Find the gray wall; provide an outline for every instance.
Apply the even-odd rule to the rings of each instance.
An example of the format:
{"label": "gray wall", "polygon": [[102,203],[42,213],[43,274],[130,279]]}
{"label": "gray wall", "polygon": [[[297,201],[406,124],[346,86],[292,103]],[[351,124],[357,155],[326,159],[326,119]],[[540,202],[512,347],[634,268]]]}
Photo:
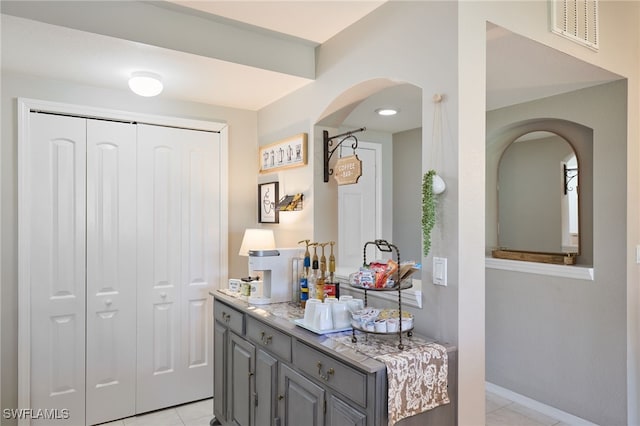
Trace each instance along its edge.
{"label": "gray wall", "polygon": [[[627,83],[623,80],[494,111],[487,113],[487,134],[515,122],[532,119],[552,117],[576,122],[593,129],[593,199],[585,207],[593,210],[593,262],[595,281],[586,281],[490,269],[486,269],[486,377],[488,381],[595,423],[605,425],[623,425],[627,423],[626,372],[627,353],[626,216],[626,115]],[[489,203],[487,217],[491,216]]]}
{"label": "gray wall", "polygon": [[401,250],[401,260],[421,262],[422,254],[422,233],[421,229],[422,199],[421,195],[422,187],[422,168],[421,164],[422,152],[422,129],[420,128],[393,134],[393,241]]}
{"label": "gray wall", "polygon": [[1,214],[2,238],[1,317],[2,382],[0,407],[5,408],[17,408],[17,353],[18,349],[17,334],[18,305],[17,270],[18,255],[17,169],[17,98],[22,97],[125,111],[212,121],[227,122],[229,126],[229,181],[233,183],[233,191],[229,191],[229,276],[244,276],[246,272],[246,259],[237,256],[244,229],[255,224],[256,218],[255,187],[255,176],[248,176],[244,170],[245,158],[257,158],[257,142],[256,138],[257,114],[250,111],[163,99],[162,96],[152,99],[138,97],[127,90],[117,91],[88,86],[82,86],[59,80],[49,80],[39,77],[15,74],[3,70],[1,83],[2,87],[1,168],[1,189],[2,209]]}

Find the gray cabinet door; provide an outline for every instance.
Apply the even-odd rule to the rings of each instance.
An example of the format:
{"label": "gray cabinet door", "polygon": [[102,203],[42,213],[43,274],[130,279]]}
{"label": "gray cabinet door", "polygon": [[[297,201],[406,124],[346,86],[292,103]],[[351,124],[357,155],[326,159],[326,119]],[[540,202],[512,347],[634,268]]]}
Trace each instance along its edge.
{"label": "gray cabinet door", "polygon": [[225,423],[227,419],[226,411],[227,403],[227,356],[229,333],[229,329],[217,321],[215,321],[214,326],[214,381],[213,385],[214,399],[214,413],[216,417],[221,423]]}
{"label": "gray cabinet door", "polygon": [[325,402],[324,397],[325,391],[320,387],[313,383],[285,365],[281,365],[279,376],[279,411],[282,423],[281,426],[324,426],[324,418]]}
{"label": "gray cabinet door", "polygon": [[263,426],[272,425],[276,416],[277,404],[276,396],[277,392],[278,378],[277,374],[278,362],[274,357],[262,350],[258,350],[256,356],[255,384],[256,388],[256,403],[255,412],[256,426]]}
{"label": "gray cabinet door", "polygon": [[327,411],[327,426],[366,426],[366,415],[360,411],[352,407],[345,402],[334,395],[331,395],[329,399]]}
{"label": "gray cabinet door", "polygon": [[254,415],[254,401],[252,388],[255,365],[255,347],[250,343],[231,332],[229,343],[229,374],[228,383],[229,387],[228,414],[227,420],[235,425],[242,426],[252,426]]}

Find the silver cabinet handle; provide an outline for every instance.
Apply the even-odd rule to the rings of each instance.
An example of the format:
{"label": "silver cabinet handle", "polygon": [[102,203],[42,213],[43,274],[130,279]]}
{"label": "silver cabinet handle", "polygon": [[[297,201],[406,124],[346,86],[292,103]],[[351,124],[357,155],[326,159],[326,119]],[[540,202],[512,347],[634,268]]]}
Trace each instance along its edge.
{"label": "silver cabinet handle", "polygon": [[231,316],[232,315],[225,313],[227,312],[222,312],[222,317],[224,322],[229,323]]}

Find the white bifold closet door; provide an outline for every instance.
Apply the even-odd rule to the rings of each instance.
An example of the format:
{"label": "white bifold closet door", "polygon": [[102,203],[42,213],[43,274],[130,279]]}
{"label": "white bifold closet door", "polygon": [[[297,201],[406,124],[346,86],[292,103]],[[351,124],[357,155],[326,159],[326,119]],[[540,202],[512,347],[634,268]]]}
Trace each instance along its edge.
{"label": "white bifold closet door", "polygon": [[129,124],[33,113],[31,119],[31,152],[29,165],[31,186],[31,316],[31,408],[69,408],[68,425],[91,424],[135,414],[136,276],[135,223],[136,136],[135,127]]}
{"label": "white bifold closet door", "polygon": [[86,312],[86,424],[94,424],[135,414],[136,366],[136,141],[136,128],[132,124],[97,120],[87,120],[87,179]]}
{"label": "white bifold closet door", "polygon": [[[30,260],[29,279],[31,283],[30,308],[30,408],[67,408],[69,417],[66,421],[58,420],[59,424],[76,425],[85,423],[85,264],[86,124],[84,119],[33,113],[31,119],[30,148],[27,165],[30,184],[28,193],[29,215],[19,220],[29,220],[29,256]],[[31,424],[47,424],[50,420],[33,420]]]}
{"label": "white bifold closet door", "polygon": [[[69,418],[54,421],[61,425],[95,424],[213,396],[213,318],[210,291],[220,270],[220,137],[218,133],[37,113],[31,113],[24,175],[28,190],[21,220],[28,224],[26,240],[28,262],[27,275],[30,288],[29,304],[19,308],[29,310],[29,408],[68,409]],[[40,419],[31,424],[48,424],[52,420]]]}
{"label": "white bifold closet door", "polygon": [[220,270],[218,247],[220,223],[220,180],[218,170],[220,162],[218,144],[211,140],[219,135],[207,132],[147,125],[138,125],[138,302],[137,407],[142,412],[211,396],[213,379],[213,328],[212,302],[209,294],[215,273]]}

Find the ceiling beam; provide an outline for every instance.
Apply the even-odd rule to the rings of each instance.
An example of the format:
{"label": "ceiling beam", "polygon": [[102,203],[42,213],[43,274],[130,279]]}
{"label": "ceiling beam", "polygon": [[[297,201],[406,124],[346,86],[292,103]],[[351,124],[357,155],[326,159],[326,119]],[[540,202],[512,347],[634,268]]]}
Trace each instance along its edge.
{"label": "ceiling beam", "polygon": [[4,0],[0,3],[1,13],[46,23],[165,48],[253,67],[311,79],[315,79],[315,51],[316,43],[189,9],[166,2],[112,1],[8,1]]}

